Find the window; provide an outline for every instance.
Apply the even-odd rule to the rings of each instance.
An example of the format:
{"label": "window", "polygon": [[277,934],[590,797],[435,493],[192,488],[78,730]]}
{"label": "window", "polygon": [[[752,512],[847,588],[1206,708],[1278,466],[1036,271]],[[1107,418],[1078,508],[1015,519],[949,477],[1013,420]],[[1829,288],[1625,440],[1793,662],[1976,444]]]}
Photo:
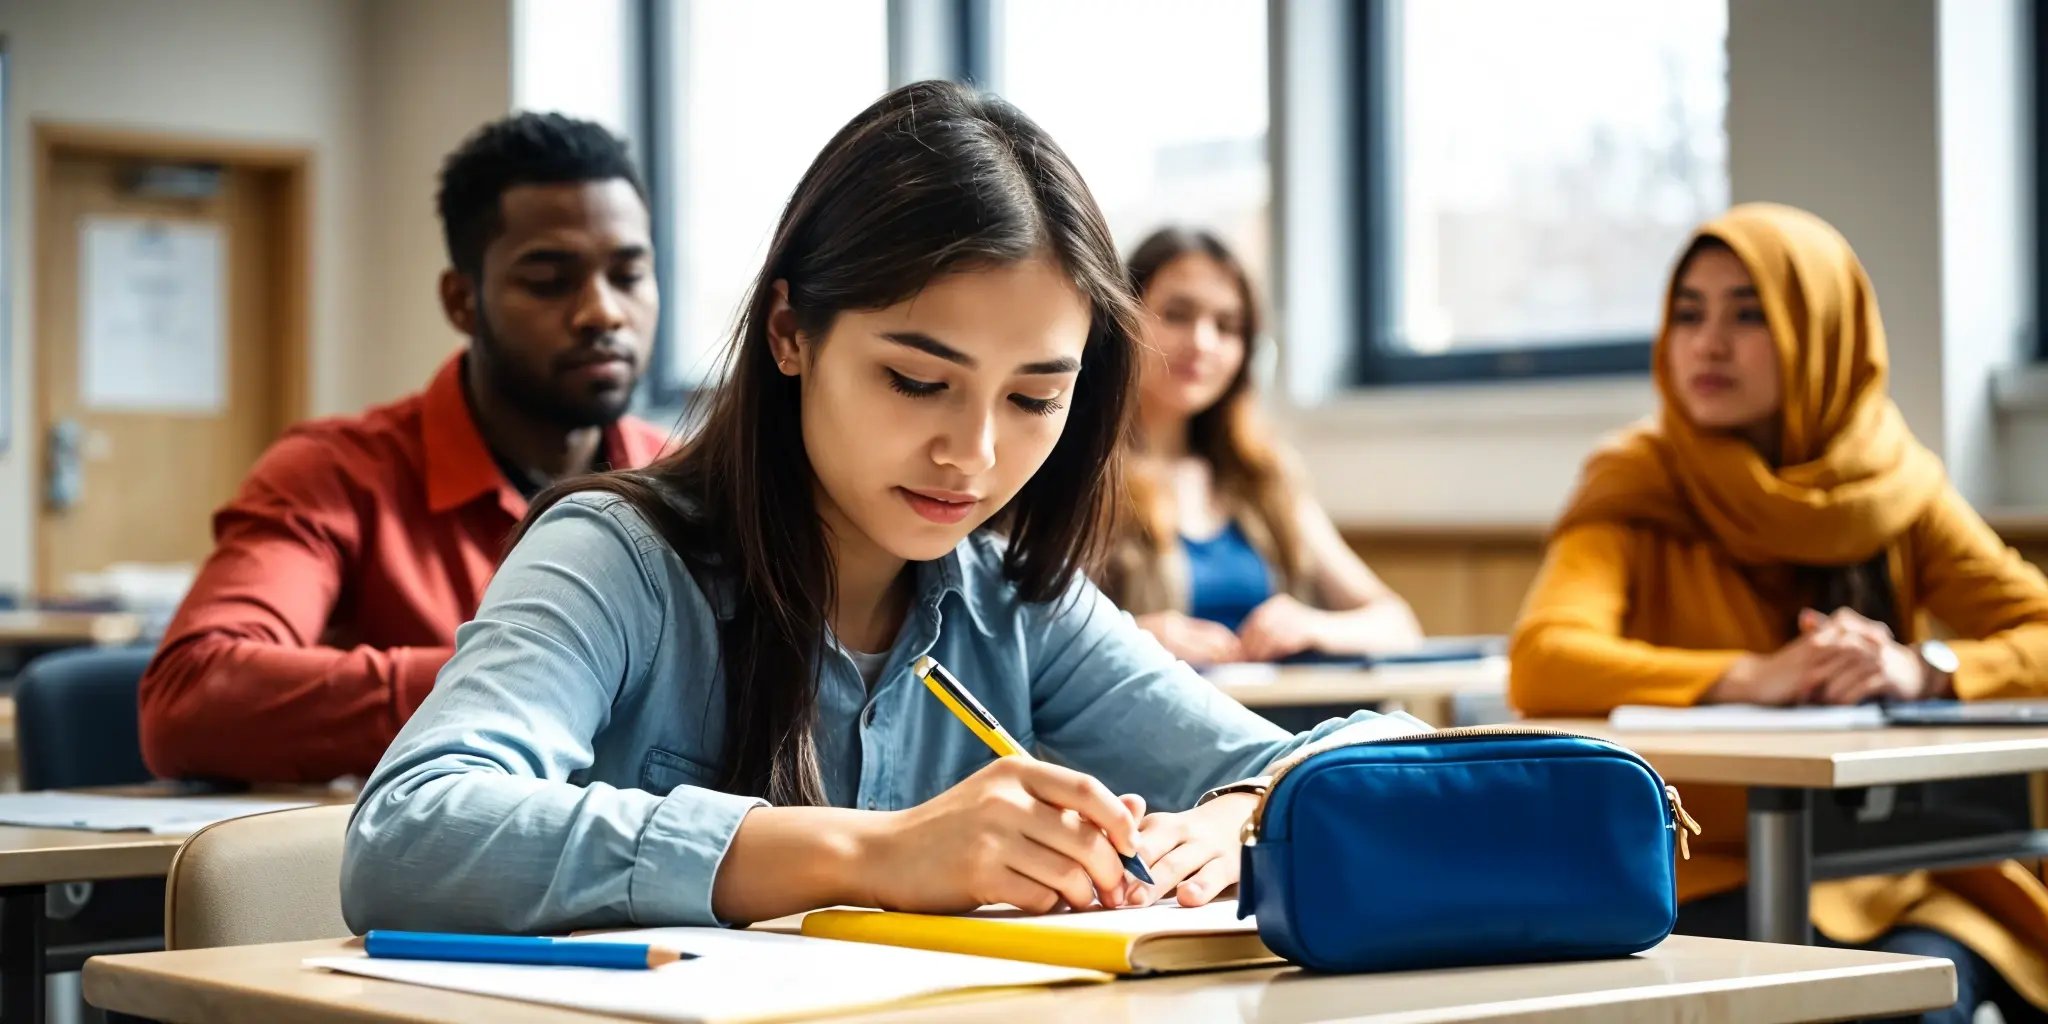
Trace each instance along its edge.
{"label": "window", "polygon": [[1266,0],[1006,0],[992,11],[989,76],[995,90],[1042,125],[1074,161],[1102,208],[1119,245],[1126,252],[1151,231],[1172,222],[1211,228],[1227,240],[1259,281],[1265,283],[1271,232],[1271,187],[1266,146],[1268,119]]}
{"label": "window", "polygon": [[1538,5],[1519,0],[1389,0],[1360,21],[1360,174],[1366,197],[1362,228],[1366,341],[1358,364],[1363,384],[1643,370],[1672,259],[1693,227],[1727,207],[1726,0],[1552,0]]}
{"label": "window", "polygon": [[2036,359],[2048,363],[2048,63],[2048,15],[2037,2],[2026,7],[2033,59],[2028,62],[2032,93],[2032,144],[2034,151],[2035,274],[2036,278],[2034,321]]}
{"label": "window", "polygon": [[633,0],[516,0],[514,18],[513,100],[518,109],[558,112],[595,121],[616,133],[632,137],[639,127],[635,101],[638,96],[637,10]]}
{"label": "window", "polygon": [[743,2],[679,3],[654,0],[647,5],[650,19],[650,151],[664,302],[663,333],[652,372],[652,400],[670,406],[718,372],[720,359],[784,205],[813,158],[843,124],[885,92],[889,84],[887,0],[747,0]]}

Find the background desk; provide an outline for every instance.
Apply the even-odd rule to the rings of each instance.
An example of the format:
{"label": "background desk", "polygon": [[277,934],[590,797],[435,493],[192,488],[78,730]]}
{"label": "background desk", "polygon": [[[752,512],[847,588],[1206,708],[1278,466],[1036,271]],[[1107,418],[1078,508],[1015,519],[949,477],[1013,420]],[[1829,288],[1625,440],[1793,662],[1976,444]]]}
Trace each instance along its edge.
{"label": "background desk", "polygon": [[1389,710],[1405,710],[1437,726],[1454,725],[1452,703],[1459,696],[1503,697],[1506,691],[1507,661],[1498,657],[1480,660],[1371,669],[1326,665],[1278,666],[1247,665],[1224,666],[1211,670],[1210,681],[1226,694],[1255,710],[1326,706],[1347,711],[1375,704]]}
{"label": "background desk", "polygon": [[1922,843],[1888,849],[1846,852],[1816,859],[1812,847],[1812,793],[1825,790],[2048,771],[2048,728],[1895,728],[1865,731],[1746,733],[1663,733],[1614,731],[1602,720],[1536,720],[1529,723],[1607,738],[1641,753],[1669,782],[1747,786],[1750,937],[1781,942],[1810,942],[1809,889],[1812,881],[1935,867],[1988,863],[2011,857],[2048,857],[2048,831]]}
{"label": "background desk", "polygon": [[[0,1019],[9,1023],[42,1021],[43,976],[54,968],[75,969],[48,963],[45,927],[45,887],[57,883],[164,877],[185,836],[132,832],[102,832],[0,825]],[[350,800],[349,794],[321,787],[297,787],[250,793],[247,800],[300,799],[317,802]],[[96,792],[180,798],[173,792],[156,786],[110,788]]]}
{"label": "background desk", "polygon": [[0,647],[61,647],[94,645],[109,646],[134,642],[142,636],[143,624],[141,617],[129,613],[22,610],[0,610]]}

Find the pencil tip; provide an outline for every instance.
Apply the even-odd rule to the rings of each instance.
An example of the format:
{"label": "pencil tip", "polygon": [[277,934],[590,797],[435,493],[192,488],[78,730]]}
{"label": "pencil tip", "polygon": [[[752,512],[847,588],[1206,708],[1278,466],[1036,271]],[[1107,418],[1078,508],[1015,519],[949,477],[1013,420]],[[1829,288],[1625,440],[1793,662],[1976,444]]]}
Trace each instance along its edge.
{"label": "pencil tip", "polygon": [[1145,885],[1153,885],[1154,881],[1142,861],[1136,856],[1123,857],[1128,872]]}

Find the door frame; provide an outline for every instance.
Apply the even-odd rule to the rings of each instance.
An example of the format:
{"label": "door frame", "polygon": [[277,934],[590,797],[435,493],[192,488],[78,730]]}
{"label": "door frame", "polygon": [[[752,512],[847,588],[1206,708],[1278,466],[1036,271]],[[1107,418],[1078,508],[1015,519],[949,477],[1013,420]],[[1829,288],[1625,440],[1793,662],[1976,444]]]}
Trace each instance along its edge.
{"label": "door frame", "polygon": [[[306,416],[311,324],[310,238],[313,153],[309,147],[250,140],[35,119],[31,124],[32,158],[29,192],[33,206],[33,235],[26,241],[24,257],[33,264],[44,239],[66,226],[57,224],[50,204],[44,201],[60,157],[120,158],[178,163],[209,163],[261,173],[276,184],[270,244],[279,254],[275,280],[280,283],[270,301],[275,321],[271,334],[275,355],[278,421],[272,426],[278,431]],[[47,347],[41,344],[45,321],[39,278],[20,299],[29,305],[32,389],[28,435],[20,440],[33,451],[34,478],[29,488],[34,502],[31,559],[36,562],[44,548],[43,490],[48,470],[44,434],[49,407],[40,359]],[[46,566],[32,564],[29,579],[47,590]]]}

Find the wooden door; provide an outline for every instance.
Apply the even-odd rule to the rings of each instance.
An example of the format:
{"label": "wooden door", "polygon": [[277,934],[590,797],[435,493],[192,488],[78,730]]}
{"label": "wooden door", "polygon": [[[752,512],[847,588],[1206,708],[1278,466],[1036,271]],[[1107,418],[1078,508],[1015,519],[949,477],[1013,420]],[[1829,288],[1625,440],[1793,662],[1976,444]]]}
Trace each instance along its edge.
{"label": "wooden door", "polygon": [[[283,426],[301,414],[304,331],[304,157],[296,154],[140,137],[94,135],[44,128],[40,140],[34,308],[42,504],[37,529],[37,585],[44,596],[65,594],[73,577],[123,562],[196,565],[211,549],[210,518]],[[201,293],[215,295],[216,314],[192,318],[219,327],[179,335],[215,339],[198,347],[205,358],[171,360],[180,370],[201,364],[218,370],[187,375],[151,371],[109,354],[142,350],[92,345],[115,334],[88,330],[88,316],[126,315],[151,324],[187,315]],[[164,239],[183,240],[159,253],[188,253],[191,240],[218,253],[218,260],[161,259],[161,266],[217,266],[217,272],[161,275],[187,284],[152,306],[150,289],[160,278],[107,273],[106,254]],[[184,190],[141,182],[145,168],[184,168],[200,186]],[[131,331],[119,337],[146,340],[148,331]],[[195,391],[193,379],[212,383]]]}

